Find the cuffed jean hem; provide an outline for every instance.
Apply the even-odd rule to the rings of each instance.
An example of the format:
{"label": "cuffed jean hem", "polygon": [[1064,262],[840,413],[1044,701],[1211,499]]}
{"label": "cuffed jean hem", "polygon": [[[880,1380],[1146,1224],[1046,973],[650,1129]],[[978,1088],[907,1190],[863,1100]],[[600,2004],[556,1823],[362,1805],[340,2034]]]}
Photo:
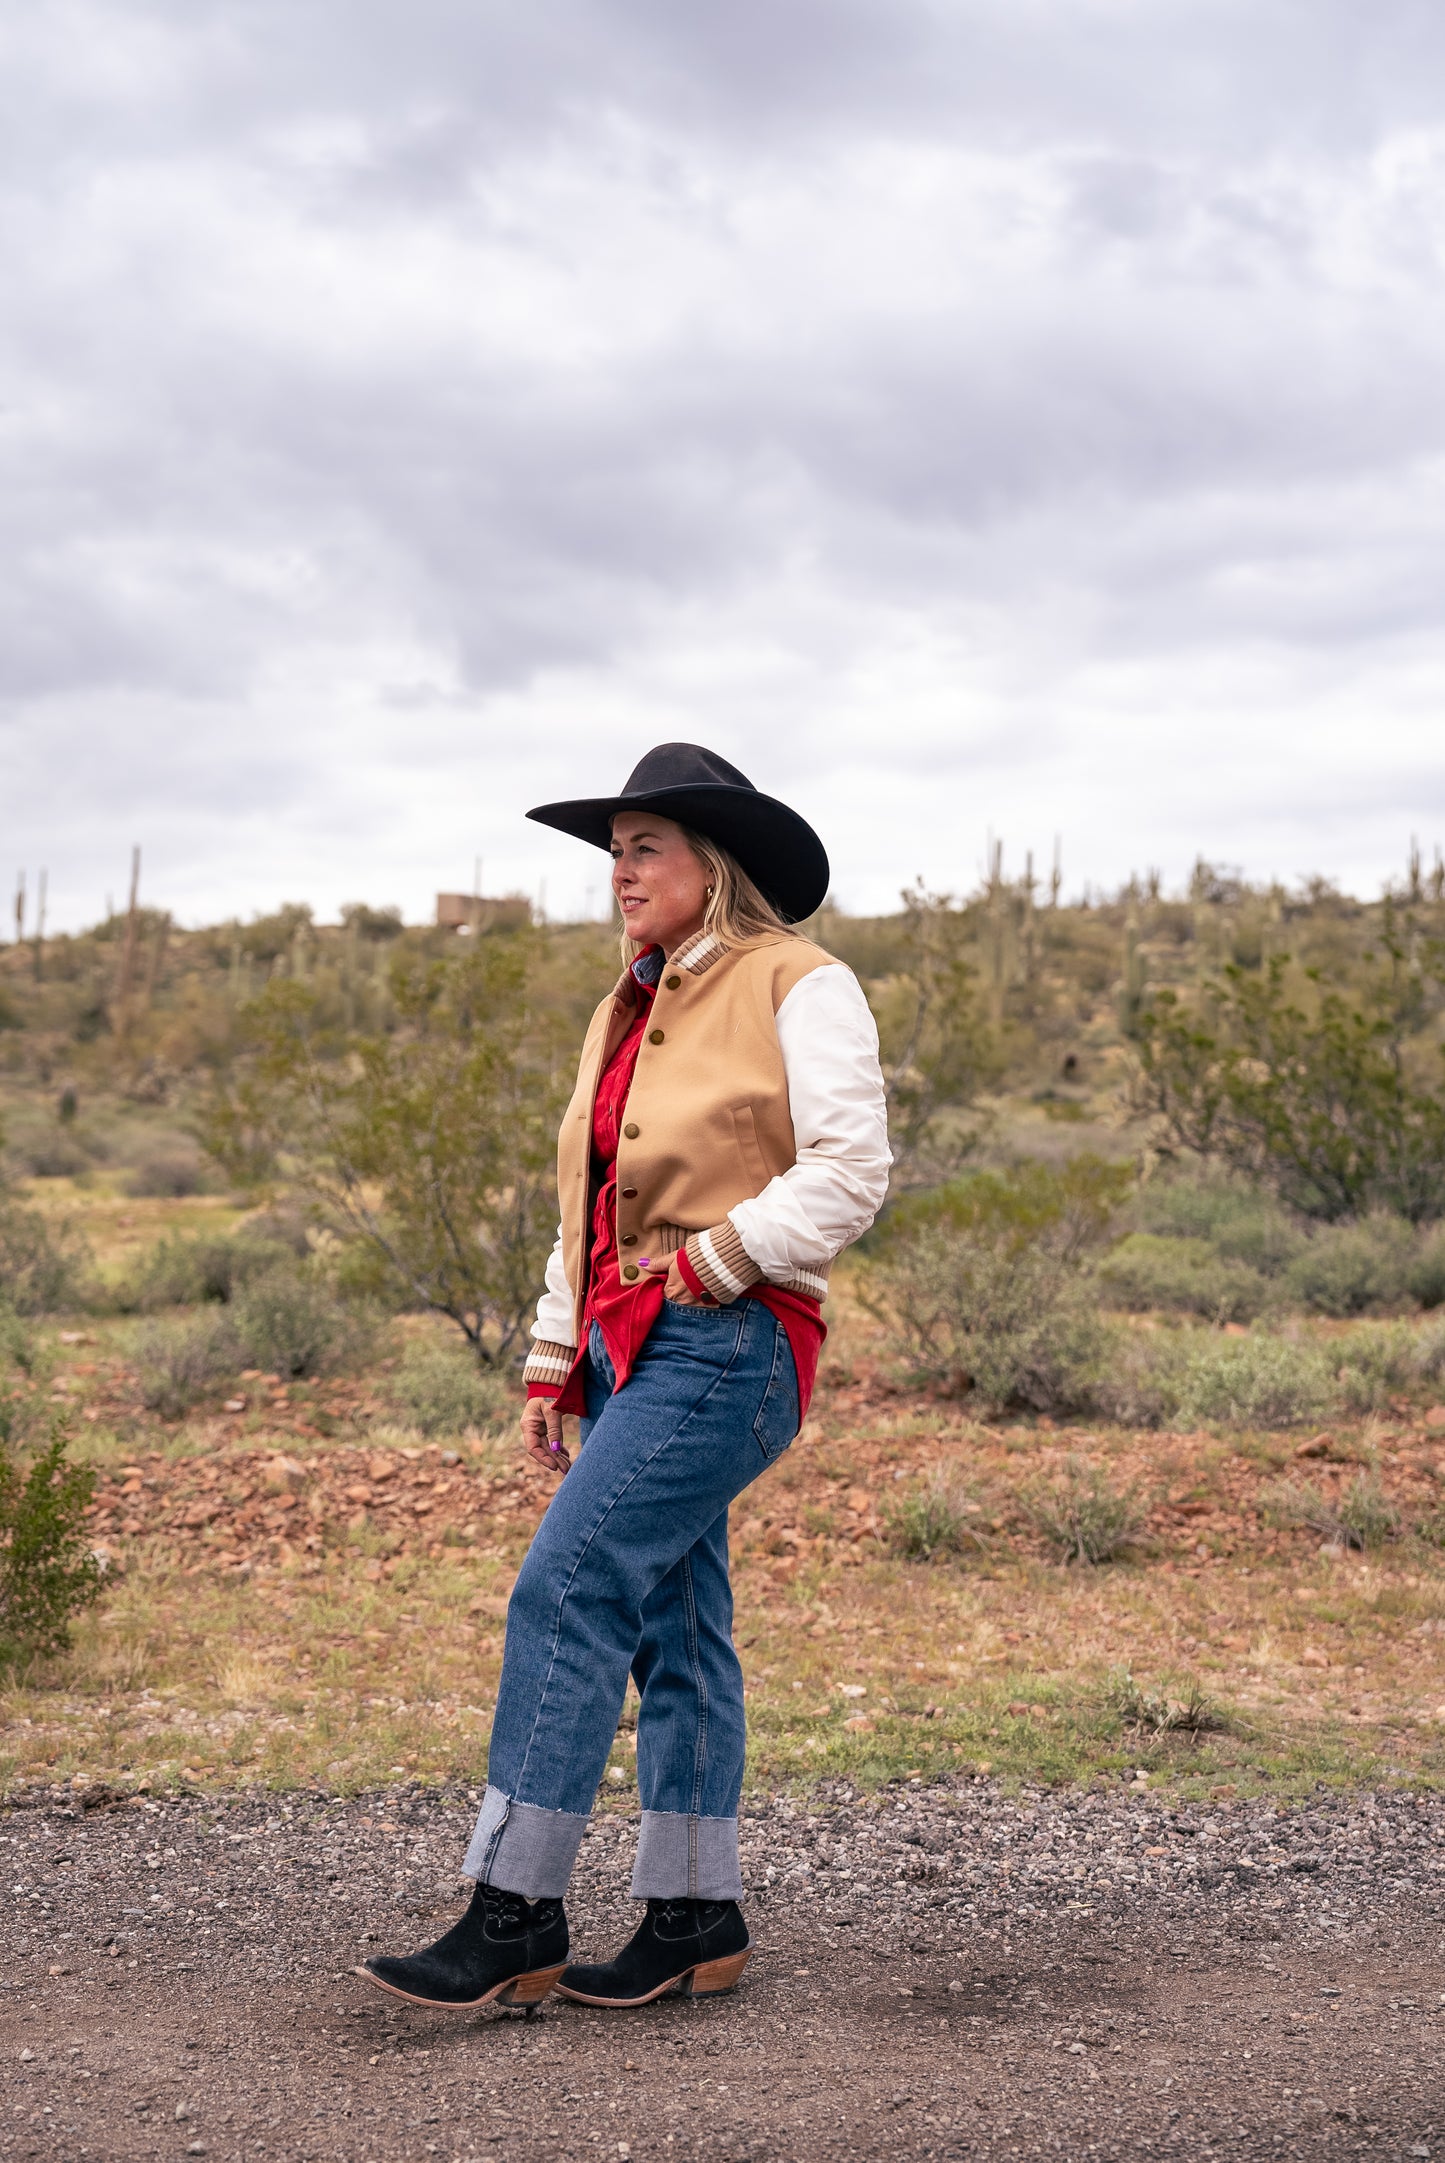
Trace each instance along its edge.
{"label": "cuffed jean hem", "polygon": [[465,1876],[531,1900],[562,1897],[566,1892],[579,1846],[588,1825],[588,1815],[558,1811],[519,1802],[489,1784],[462,1868]]}
{"label": "cuffed jean hem", "polygon": [[743,1893],[738,1852],[737,1817],[713,1818],[681,1813],[644,1811],[631,1889],[633,1899],[664,1899],[741,1900]]}

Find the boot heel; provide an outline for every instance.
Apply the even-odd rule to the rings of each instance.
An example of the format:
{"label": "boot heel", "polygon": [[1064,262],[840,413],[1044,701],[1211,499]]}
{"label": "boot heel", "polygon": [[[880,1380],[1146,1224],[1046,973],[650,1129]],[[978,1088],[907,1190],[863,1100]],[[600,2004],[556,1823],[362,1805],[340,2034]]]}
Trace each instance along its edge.
{"label": "boot heel", "polygon": [[699,1997],[725,1993],[735,1987],[750,1956],[752,1948],[747,1946],[741,1953],[700,1964],[693,1969],[683,1988],[683,1995]]}
{"label": "boot heel", "polygon": [[549,1995],[564,1972],[564,1964],[533,1971],[517,1978],[499,1992],[496,2002],[501,2005],[536,2005]]}

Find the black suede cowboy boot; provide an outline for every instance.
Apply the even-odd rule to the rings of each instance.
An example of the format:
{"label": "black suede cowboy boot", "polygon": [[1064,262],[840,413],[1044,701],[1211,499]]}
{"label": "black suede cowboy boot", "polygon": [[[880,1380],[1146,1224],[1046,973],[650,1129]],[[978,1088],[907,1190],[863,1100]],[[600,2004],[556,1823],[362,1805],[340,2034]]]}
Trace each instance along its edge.
{"label": "black suede cowboy boot", "polygon": [[437,1942],[411,1956],[370,1958],[354,1972],[412,2003],[466,2010],[493,2001],[503,2004],[534,2005],[546,1997],[562,1974],[569,1947],[568,1925],[560,1899],[530,1901],[514,1893],[478,1883],[464,1917]]}
{"label": "black suede cowboy boot", "polygon": [[557,1987],[563,1996],[583,2004],[621,2008],[643,2005],[671,1991],[696,1998],[728,1992],[736,1985],[752,1949],[745,1922],[737,1902],[681,1899],[648,1899],[645,1918],[633,1937],[612,1962],[599,1965],[568,1965]]}

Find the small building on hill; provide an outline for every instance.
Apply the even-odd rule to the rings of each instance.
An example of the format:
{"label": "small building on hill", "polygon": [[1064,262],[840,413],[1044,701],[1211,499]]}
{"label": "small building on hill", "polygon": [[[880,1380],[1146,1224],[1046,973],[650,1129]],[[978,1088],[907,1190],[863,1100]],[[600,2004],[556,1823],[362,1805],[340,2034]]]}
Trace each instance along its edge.
{"label": "small building on hill", "polygon": [[532,905],[526,896],[518,895],[491,897],[453,893],[438,893],[436,899],[436,923],[439,928],[470,936],[497,931],[515,931],[532,923]]}

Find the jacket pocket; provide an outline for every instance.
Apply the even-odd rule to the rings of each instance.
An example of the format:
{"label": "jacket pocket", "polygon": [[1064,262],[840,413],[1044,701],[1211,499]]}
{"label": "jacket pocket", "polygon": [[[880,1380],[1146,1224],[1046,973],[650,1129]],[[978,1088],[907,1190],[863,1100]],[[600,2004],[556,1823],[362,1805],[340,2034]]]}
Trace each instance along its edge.
{"label": "jacket pocket", "polygon": [[759,1143],[753,1110],[750,1103],[732,1106],[732,1117],[739,1153],[748,1176],[754,1183],[753,1192],[758,1193],[769,1183],[770,1175]]}

